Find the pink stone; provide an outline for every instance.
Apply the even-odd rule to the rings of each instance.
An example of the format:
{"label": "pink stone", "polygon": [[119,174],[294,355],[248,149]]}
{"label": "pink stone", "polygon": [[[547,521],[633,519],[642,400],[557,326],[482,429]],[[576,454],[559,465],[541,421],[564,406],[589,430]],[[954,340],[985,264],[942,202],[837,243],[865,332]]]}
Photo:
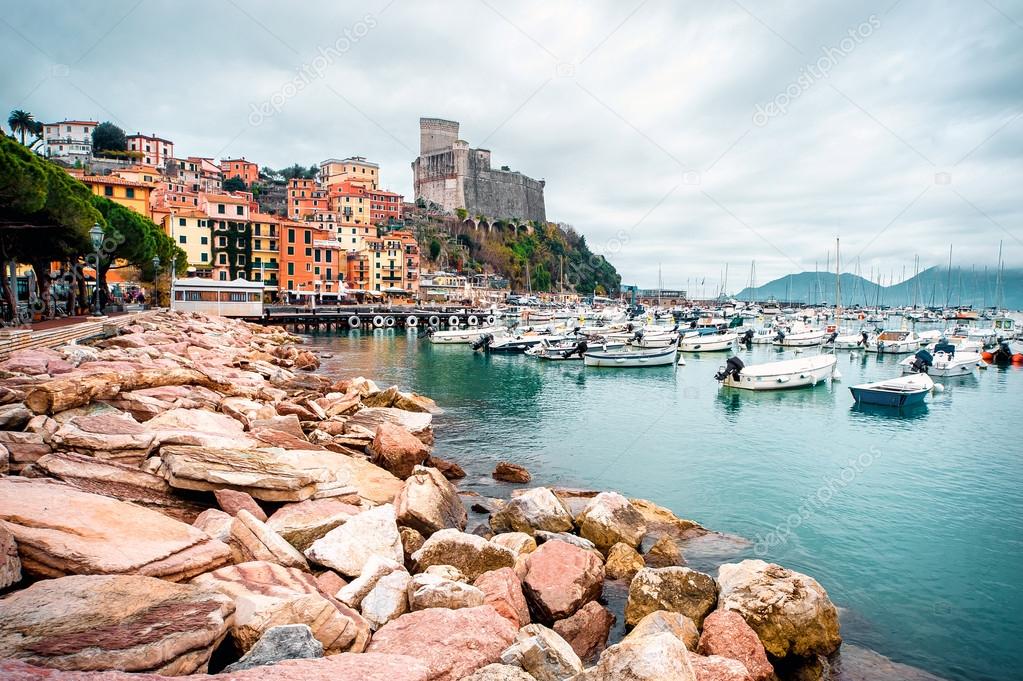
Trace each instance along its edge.
{"label": "pink stone", "polygon": [[767,681],[774,677],[774,669],[767,657],[765,648],[755,631],[750,627],[739,613],[729,610],[716,610],[705,619],[697,650],[702,655],[714,655],[739,661],[745,666],[754,681]]}
{"label": "pink stone", "polygon": [[600,559],[591,551],[557,540],[544,542],[536,551],[527,556],[525,563],[526,574],[523,580],[523,591],[535,615],[541,622],[551,622],[568,617],[588,602],[597,599],[603,590],[604,568]]}
{"label": "pink stone", "polygon": [[611,612],[595,601],[590,601],[570,617],[555,622],[553,628],[572,648],[579,657],[585,662],[594,658],[605,648],[610,630],[615,618]]}
{"label": "pink stone", "polygon": [[530,616],[527,602],[523,594],[520,581],[513,568],[505,567],[484,573],[475,580],[474,585],[484,592],[484,603],[493,607],[500,614],[511,622],[517,629],[530,623]]}

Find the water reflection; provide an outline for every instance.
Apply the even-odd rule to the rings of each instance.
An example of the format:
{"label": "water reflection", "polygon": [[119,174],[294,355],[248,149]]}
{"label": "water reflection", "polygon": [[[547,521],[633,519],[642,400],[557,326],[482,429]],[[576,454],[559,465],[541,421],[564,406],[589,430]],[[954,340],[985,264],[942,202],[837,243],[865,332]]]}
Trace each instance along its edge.
{"label": "water reflection", "polygon": [[859,403],[854,402],[850,409],[851,416],[854,420],[858,418],[867,419],[872,421],[889,419],[910,421],[925,418],[928,414],[929,409],[927,403],[923,402],[902,407],[897,407]]}

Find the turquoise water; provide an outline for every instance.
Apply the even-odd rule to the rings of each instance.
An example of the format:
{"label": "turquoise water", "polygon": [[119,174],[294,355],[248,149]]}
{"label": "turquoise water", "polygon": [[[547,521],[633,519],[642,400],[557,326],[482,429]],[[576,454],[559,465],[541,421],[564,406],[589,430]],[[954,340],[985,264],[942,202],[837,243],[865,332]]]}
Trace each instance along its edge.
{"label": "turquoise water", "polygon": [[[436,454],[460,462],[470,474],[462,486],[495,495],[489,473],[498,460],[513,460],[532,470],[535,484],[611,489],[653,500],[712,529],[744,536],[753,542],[743,555],[760,557],[815,576],[842,610],[844,639],[952,680],[1020,679],[1016,655],[1023,628],[1023,483],[1018,419],[1023,405],[1023,370],[991,368],[969,377],[938,379],[947,389],[927,398],[925,405],[905,413],[854,408],[848,385],[898,375],[897,357],[838,352],[841,382],[803,390],[757,393],[720,388],[713,378],[725,354],[687,355],[687,366],[631,370],[585,368],[581,362],[542,362],[523,356],[485,356],[462,346],[436,346],[400,331],[377,331],[314,339],[315,344],[336,354],[324,363],[325,371],[342,376],[363,375],[428,394],[447,410],[436,419]],[[794,357],[767,345],[739,352],[746,364]]]}

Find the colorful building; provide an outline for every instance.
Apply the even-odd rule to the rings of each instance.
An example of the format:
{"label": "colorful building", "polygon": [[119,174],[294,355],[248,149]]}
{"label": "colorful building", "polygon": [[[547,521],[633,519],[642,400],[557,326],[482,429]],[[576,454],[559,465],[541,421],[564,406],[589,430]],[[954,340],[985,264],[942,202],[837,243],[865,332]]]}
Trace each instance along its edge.
{"label": "colorful building", "polygon": [[319,181],[325,187],[330,187],[341,183],[348,182],[369,189],[377,189],[379,182],[379,165],[368,161],[363,157],[356,156],[340,160],[336,159],[328,159],[320,163],[320,174]]}
{"label": "colorful building", "polygon": [[91,159],[93,144],[92,134],[97,126],[99,121],[67,120],[43,125],[43,152],[45,156],[62,160],[72,163],[79,161],[84,162]]}
{"label": "colorful building", "polygon": [[80,172],[72,171],[70,173],[89,187],[94,195],[103,196],[140,214],[152,220],[150,198],[155,186],[153,183],[139,182],[122,178],[114,175],[86,175]]}
{"label": "colorful building", "polygon": [[177,211],[171,210],[163,221],[164,230],[172,239],[186,254],[189,267],[195,268],[196,275],[202,277],[210,277],[212,273],[212,232],[209,219],[206,213],[193,209],[186,209]]}
{"label": "colorful building", "polygon": [[239,192],[232,194],[200,194],[200,210],[206,214],[211,231],[211,257],[213,269],[213,278],[221,280],[251,279],[252,247],[249,211],[252,198],[251,194]]}
{"label": "colorful building", "polygon": [[328,210],[327,193],[319,187],[315,180],[310,179],[292,178],[288,183],[287,213],[289,218],[296,220],[303,219],[311,216],[316,212]]}
{"label": "colorful building", "polygon": [[153,135],[145,135],[137,133],[126,137],[128,151],[138,151],[141,155],[139,160],[146,165],[164,166],[174,157],[174,147],[173,142]]}
{"label": "colorful building", "polygon": [[246,160],[243,157],[239,159],[222,159],[220,163],[221,172],[224,179],[229,179],[235,177],[239,177],[248,187],[254,182],[258,182],[259,178],[259,169],[257,164]]}
{"label": "colorful building", "polygon": [[419,289],[419,268],[420,258],[417,240],[410,231],[397,230],[380,237],[365,238],[367,249],[371,257],[370,265],[371,273],[370,290],[390,295],[402,294],[408,297],[417,297]]}
{"label": "colorful building", "polygon": [[280,260],[280,218],[276,216],[257,212],[250,212],[252,247],[252,279],[264,283],[265,291],[274,299],[279,288]]}
{"label": "colorful building", "polygon": [[403,222],[402,216],[403,196],[396,193],[376,189],[372,189],[367,192],[370,204],[370,219],[373,224],[382,226],[398,224]]}
{"label": "colorful building", "polygon": [[374,224],[371,218],[371,201],[367,188],[347,181],[330,186],[328,190],[328,211],[338,214],[340,225],[369,225]]}

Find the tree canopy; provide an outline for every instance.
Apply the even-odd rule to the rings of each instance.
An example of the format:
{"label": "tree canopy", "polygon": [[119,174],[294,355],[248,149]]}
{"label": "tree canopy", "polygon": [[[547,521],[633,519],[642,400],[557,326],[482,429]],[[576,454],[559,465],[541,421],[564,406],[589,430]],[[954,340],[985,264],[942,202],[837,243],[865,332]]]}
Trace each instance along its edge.
{"label": "tree canopy", "polygon": [[226,191],[245,191],[247,187],[243,179],[240,176],[236,175],[223,181],[223,189]]}
{"label": "tree canopy", "polygon": [[92,133],[94,151],[118,151],[122,152],[127,150],[127,144],[125,132],[118,126],[108,121],[99,124]]}

